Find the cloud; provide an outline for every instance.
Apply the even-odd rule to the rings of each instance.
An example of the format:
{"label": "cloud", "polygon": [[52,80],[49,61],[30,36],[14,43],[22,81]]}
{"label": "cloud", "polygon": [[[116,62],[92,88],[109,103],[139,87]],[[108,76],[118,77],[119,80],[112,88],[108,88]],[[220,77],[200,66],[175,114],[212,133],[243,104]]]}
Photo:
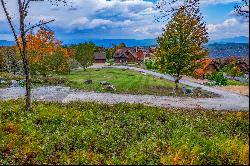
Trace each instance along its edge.
{"label": "cloud", "polygon": [[232,37],[237,36],[246,36],[247,33],[249,36],[249,30],[248,32],[249,27],[249,23],[246,22],[242,23],[236,16],[235,18],[231,18],[227,19],[223,22],[218,24],[208,24],[207,27],[209,33],[211,38],[215,39],[224,38]]}
{"label": "cloud", "polygon": [[239,2],[242,0],[200,0],[200,2],[202,5],[215,4],[227,4],[230,3]]}
{"label": "cloud", "polygon": [[[154,10],[155,5],[153,1],[139,0],[71,0],[72,2],[65,7],[61,6],[52,6],[45,2],[34,2],[31,4],[27,22],[36,23],[40,20],[46,20],[55,19],[55,21],[49,25],[52,29],[56,31],[56,35],[62,38],[70,38],[74,39],[81,38],[137,38],[135,39],[153,38],[157,37],[162,32],[162,28],[165,23],[154,23],[155,16],[158,12],[155,8]],[[222,36],[226,33],[237,33],[242,32],[247,33],[245,23],[241,24],[242,21],[238,18],[230,18],[219,24],[209,24],[207,26],[212,37],[216,37],[222,34]],[[17,6],[16,1],[9,0],[7,8],[11,11],[11,15],[15,23],[16,27],[18,27],[17,14]],[[0,34],[9,34],[11,33],[2,11],[0,8]],[[239,1],[241,0],[201,0],[202,5],[221,4],[226,4]]]}

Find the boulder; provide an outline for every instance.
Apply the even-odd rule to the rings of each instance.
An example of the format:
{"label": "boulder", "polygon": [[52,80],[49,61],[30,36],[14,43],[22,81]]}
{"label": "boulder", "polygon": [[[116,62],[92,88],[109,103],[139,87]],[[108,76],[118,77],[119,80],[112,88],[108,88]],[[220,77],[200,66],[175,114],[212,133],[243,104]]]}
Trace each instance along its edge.
{"label": "boulder", "polygon": [[194,93],[193,92],[193,90],[188,88],[183,87],[182,90],[183,93],[187,95]]}
{"label": "boulder", "polygon": [[104,88],[105,90],[115,92],[116,90],[116,89],[113,85],[109,85]]}
{"label": "boulder", "polygon": [[84,84],[92,84],[94,82],[91,80],[86,80],[85,79]]}
{"label": "boulder", "polygon": [[202,92],[202,88],[198,87],[197,87],[193,89],[193,91],[198,93]]}
{"label": "boulder", "polygon": [[5,80],[1,79],[0,80],[0,85],[3,84],[7,83],[6,82]]}
{"label": "boulder", "polygon": [[109,85],[111,84],[106,81],[101,81],[100,84],[103,85]]}

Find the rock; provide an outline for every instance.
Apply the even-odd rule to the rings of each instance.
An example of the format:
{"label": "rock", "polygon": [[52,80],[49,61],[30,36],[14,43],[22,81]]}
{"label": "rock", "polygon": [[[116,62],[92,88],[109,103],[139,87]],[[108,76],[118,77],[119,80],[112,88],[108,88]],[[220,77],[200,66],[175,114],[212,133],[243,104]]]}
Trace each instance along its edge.
{"label": "rock", "polygon": [[86,80],[85,79],[84,84],[92,84],[94,82],[91,80]]}
{"label": "rock", "polygon": [[193,91],[201,92],[202,90],[202,88],[198,87],[196,87],[196,89],[195,87]]}
{"label": "rock", "polygon": [[116,90],[116,89],[113,85],[109,85],[105,87],[105,90],[115,92]]}
{"label": "rock", "polygon": [[188,89],[184,87],[183,86],[182,91],[183,93],[187,95],[194,93],[193,92],[193,90],[192,89]]}
{"label": "rock", "polygon": [[3,84],[7,83],[6,82],[5,80],[1,79],[0,80],[0,85]]}
{"label": "rock", "polygon": [[12,80],[11,83],[11,87],[19,87],[19,83],[15,80]]}
{"label": "rock", "polygon": [[106,81],[101,81],[100,84],[103,85],[109,85],[111,84]]}

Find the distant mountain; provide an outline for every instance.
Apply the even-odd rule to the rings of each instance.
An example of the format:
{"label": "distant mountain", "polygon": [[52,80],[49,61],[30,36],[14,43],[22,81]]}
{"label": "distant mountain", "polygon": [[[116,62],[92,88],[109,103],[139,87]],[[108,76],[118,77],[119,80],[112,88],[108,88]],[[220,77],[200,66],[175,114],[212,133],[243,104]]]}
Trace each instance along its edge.
{"label": "distant mountain", "polygon": [[213,43],[215,44],[210,44],[206,46],[208,49],[209,53],[209,57],[213,58],[217,58],[233,56],[248,57],[249,55],[249,44],[247,43],[224,43],[226,44],[220,43]]}
{"label": "distant mountain", "polygon": [[[249,54],[249,48],[248,37],[246,37],[240,36],[242,37],[238,37],[211,41],[205,46],[208,48],[209,53],[209,57],[214,58],[225,57],[232,56],[236,56],[247,57]],[[92,39],[90,40],[84,39],[80,40],[64,40],[63,44],[66,45],[77,44],[87,42],[92,42],[94,43],[98,46],[108,47],[112,47],[112,43],[113,44],[117,45],[123,42],[124,43],[129,47],[140,46],[147,47],[156,45],[156,39],[146,39],[142,40],[130,39]],[[0,46],[10,46],[16,44],[12,41],[0,40]]]}
{"label": "distant mountain", "polygon": [[228,38],[213,40],[209,41],[209,44],[218,43],[225,43],[223,44],[228,43],[249,43],[249,37],[244,36],[240,36],[238,37]]}
{"label": "distant mountain", "polygon": [[0,40],[0,46],[11,46],[15,45],[15,42],[14,41]]}
{"label": "distant mountain", "polygon": [[117,45],[121,43],[125,43],[128,47],[140,46],[144,46],[146,47],[156,45],[156,39],[146,39],[142,40],[130,39],[82,39],[80,40],[64,40],[63,44],[65,45],[76,44],[87,42],[92,42],[96,44],[98,46],[108,47],[112,47],[112,43],[113,44]]}

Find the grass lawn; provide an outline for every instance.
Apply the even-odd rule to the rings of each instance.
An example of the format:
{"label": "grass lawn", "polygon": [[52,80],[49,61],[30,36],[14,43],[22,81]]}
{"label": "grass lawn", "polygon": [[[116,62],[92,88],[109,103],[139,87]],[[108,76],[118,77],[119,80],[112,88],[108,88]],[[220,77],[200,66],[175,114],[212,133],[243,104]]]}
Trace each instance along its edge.
{"label": "grass lawn", "polygon": [[[87,71],[79,70],[72,71],[70,75],[59,75],[70,82],[67,85],[73,88],[89,91],[106,92],[99,83],[102,81],[106,81],[110,83],[116,87],[117,93],[140,94],[163,95],[169,96],[171,95],[182,96],[186,96],[181,91],[177,91],[175,95],[173,92],[173,88],[176,86],[173,82],[162,79],[149,75],[145,75],[139,72],[131,70],[123,69],[87,69]],[[201,91],[199,94],[195,93],[191,97],[213,97],[217,95],[204,91]],[[82,82],[89,79],[93,80],[93,84],[86,85]],[[182,86],[184,85],[179,85]]]}
{"label": "grass lawn", "polygon": [[227,81],[228,85],[242,86],[249,86],[249,84],[245,82],[235,81],[237,80],[228,79]]}
{"label": "grass lawn", "polygon": [[33,102],[33,111],[27,112],[22,109],[23,101],[20,100],[16,101],[0,101],[0,164],[171,164],[249,164],[249,112],[214,111],[172,109],[154,108],[141,105],[133,105],[125,104],[109,105],[93,103],[72,103],[68,104],[44,103]]}

